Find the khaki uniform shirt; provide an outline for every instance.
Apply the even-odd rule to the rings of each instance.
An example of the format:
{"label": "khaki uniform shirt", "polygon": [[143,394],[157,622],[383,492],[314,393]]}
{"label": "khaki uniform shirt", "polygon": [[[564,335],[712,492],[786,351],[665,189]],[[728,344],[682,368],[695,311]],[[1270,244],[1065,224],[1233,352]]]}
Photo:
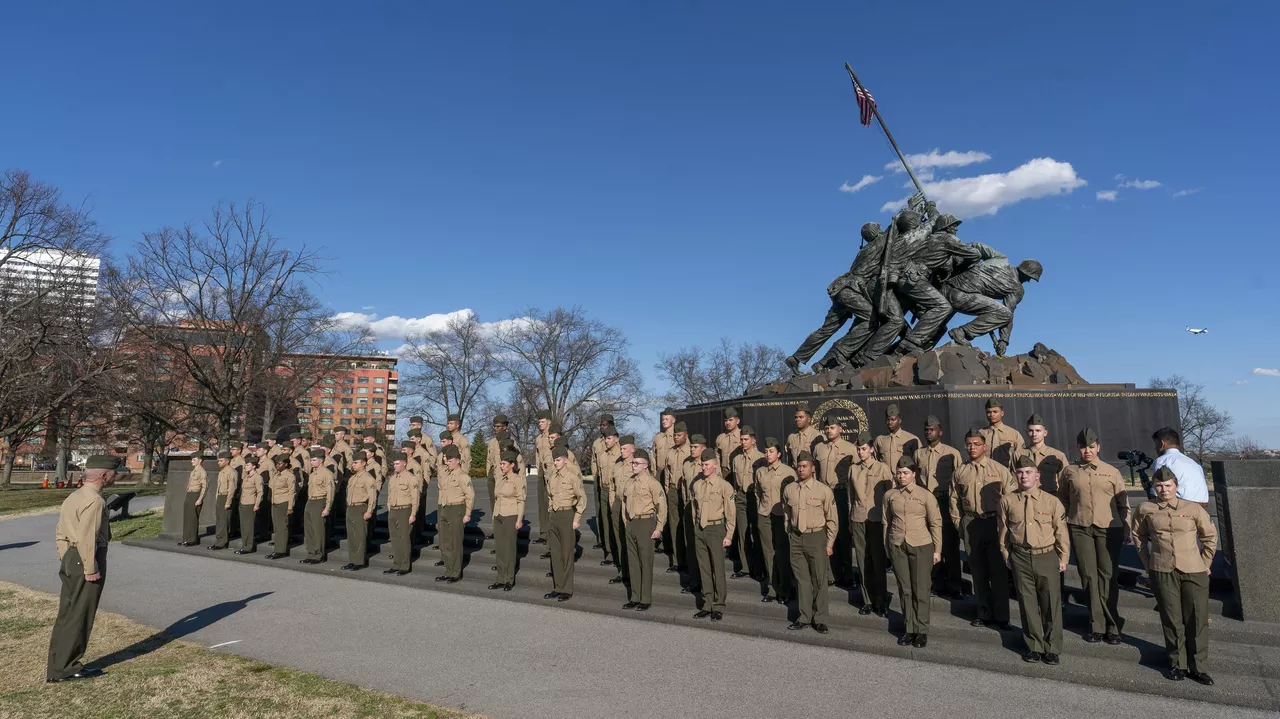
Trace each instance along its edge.
{"label": "khaki uniform shirt", "polygon": [[681,470],[681,476],[679,482],[680,488],[682,493],[687,494],[692,483],[697,477],[701,475],[701,461],[691,454],[683,462]]}
{"label": "khaki uniform shirt", "polygon": [[819,430],[811,425],[805,429],[789,434],[786,441],[787,455],[786,461],[794,468],[796,459],[800,451],[814,452],[814,443],[820,440],[822,436]]}
{"label": "khaki uniform shirt", "polygon": [[422,479],[412,472],[406,470],[392,474],[388,479],[387,486],[387,508],[410,507],[410,517],[416,516],[421,496]]}
{"label": "khaki uniform shirt", "polygon": [[724,520],[726,536],[733,535],[736,523],[736,509],[733,486],[718,475],[708,478],[699,474],[692,484],[690,490],[694,519],[698,527],[704,528],[713,522]]}
{"label": "khaki uniform shirt", "polygon": [[897,547],[904,543],[913,548],[932,544],[934,553],[941,550],[941,513],[936,499],[929,490],[913,483],[903,487],[895,487],[885,492],[883,503],[885,547]]}
{"label": "khaki uniform shirt", "polygon": [[453,444],[459,448],[463,462],[463,467],[469,467],[471,463],[471,459],[469,441],[465,434],[460,431],[452,431],[453,440]]}
{"label": "khaki uniform shirt", "polygon": [[289,512],[293,510],[296,485],[296,475],[290,467],[282,471],[273,471],[270,475],[269,483],[272,505],[287,503]]}
{"label": "khaki uniform shirt", "polygon": [[892,473],[887,465],[875,459],[870,459],[863,463],[853,463],[849,476],[850,498],[850,521],[859,522],[883,522],[883,500],[885,493],[895,485]]}
{"label": "khaki uniform shirt", "polygon": [[876,458],[891,468],[896,468],[899,458],[903,456],[913,457],[921,445],[919,438],[907,431],[900,429],[894,432],[878,436],[874,441],[874,447],[876,454]]}
{"label": "khaki uniform shirt", "polygon": [[997,522],[1001,554],[1007,563],[1011,551],[1017,546],[1030,550],[1044,550],[1053,548],[1060,562],[1067,562],[1071,550],[1064,507],[1056,496],[1039,487],[1029,490],[1019,489],[1004,496],[1001,500]]}
{"label": "khaki uniform shirt", "polygon": [[837,513],[832,490],[824,484],[812,478],[806,481],[789,482],[783,492],[783,501],[788,531],[801,534],[816,531],[826,531],[826,549],[833,549],[838,530]]}
{"label": "khaki uniform shirt", "polygon": [[1217,533],[1206,510],[1197,503],[1176,498],[1168,502],[1145,502],[1135,512],[1132,535],[1143,565],[1151,572],[1166,572],[1201,573],[1208,572],[1217,546]]}
{"label": "khaki uniform shirt", "polygon": [[716,438],[714,444],[722,474],[732,472],[734,467],[734,456],[741,451],[741,435],[740,428],[736,428],[731,432],[720,433]]}
{"label": "khaki uniform shirt", "polygon": [[1011,468],[1017,450],[1025,446],[1026,442],[1021,433],[1001,422],[978,431],[985,438],[988,448],[987,456],[1006,467]]}
{"label": "khaki uniform shirt", "polygon": [[443,466],[438,481],[438,506],[464,505],[464,516],[469,515],[474,507],[474,489],[468,472],[460,467],[458,470],[450,470],[447,466]]}
{"label": "khaki uniform shirt", "polygon": [[353,452],[351,447],[344,438],[342,441],[335,441],[331,454],[336,458],[335,463],[338,468],[339,474],[344,474],[350,471],[350,462]]}
{"label": "khaki uniform shirt", "polygon": [[408,465],[412,471],[419,476],[424,483],[429,485],[429,481],[432,473],[432,469],[435,463],[433,453],[429,452],[422,444],[418,444],[408,458],[409,460]]}
{"label": "khaki uniform shirt", "polygon": [[548,508],[553,511],[574,510],[574,521],[579,521],[586,508],[586,496],[581,475],[577,468],[577,464],[566,464],[565,469],[554,469],[548,481]]}
{"label": "khaki uniform shirt", "polygon": [[[449,470],[446,458],[442,447],[442,451],[437,452],[435,456],[435,465],[434,470],[437,478],[443,477]],[[469,456],[464,454],[461,457],[463,462],[460,466],[460,471],[466,473],[469,466]]]}
{"label": "khaki uniform shirt", "polygon": [[95,555],[98,548],[107,546],[111,536],[107,507],[99,488],[86,484],[69,495],[62,503],[55,531],[55,542],[59,559],[63,558],[69,548],[76,547],[86,575],[99,573]]}
{"label": "khaki uniform shirt", "polygon": [[757,511],[759,516],[782,516],[784,512],[782,501],[784,486],[797,479],[793,469],[779,460],[776,464],[765,464],[758,467],[756,471],[753,487],[757,497]]}
{"label": "khaki uniform shirt", "polygon": [[229,467],[237,472],[237,483],[244,474],[244,469],[247,463],[243,460],[243,453],[233,457],[229,463]]}
{"label": "khaki uniform shirt", "polygon": [[219,496],[225,496],[229,498],[235,492],[238,476],[235,468],[228,464],[228,466],[219,470],[217,478],[217,483],[216,494]]}
{"label": "khaki uniform shirt", "polygon": [[241,476],[239,504],[243,506],[251,506],[256,510],[263,496],[263,478],[258,470],[246,464],[245,470]]}
{"label": "khaki uniform shirt", "polygon": [[986,516],[995,517],[1003,497],[1015,488],[1013,477],[1004,465],[984,456],[981,460],[966,462],[955,472],[953,490],[950,496],[950,514],[955,525],[959,527],[964,516]]}
{"label": "khaki uniform shirt", "polygon": [[519,518],[523,516],[526,501],[527,489],[527,483],[524,476],[518,472],[506,473],[499,472],[499,476],[495,481],[495,493],[494,516],[499,517],[513,516]]}
{"label": "khaki uniform shirt", "polygon": [[653,441],[653,459],[652,466],[655,470],[654,474],[656,479],[665,486],[667,481],[665,477],[668,465],[668,455],[674,445],[674,429],[669,429],[655,434]]}
{"label": "khaki uniform shirt", "polygon": [[850,466],[856,460],[857,454],[855,446],[842,438],[833,442],[827,441],[817,446],[814,456],[818,463],[818,478],[829,487],[833,489],[842,484],[848,475]]}
{"label": "khaki uniform shirt", "polygon": [[593,477],[599,481],[601,468],[600,460],[606,453],[605,443],[603,437],[594,440],[592,444],[591,467]]}
{"label": "khaki uniform shirt", "polygon": [[610,472],[609,494],[608,499],[611,505],[616,502],[621,502],[627,485],[632,479],[630,460],[623,456],[619,456]]}
{"label": "khaki uniform shirt", "polygon": [[614,482],[614,476],[621,450],[619,446],[615,445],[612,450],[602,447],[599,455],[593,454],[592,460],[595,477],[601,489],[605,492],[604,496],[611,504],[615,493]]}
{"label": "khaki uniform shirt", "polygon": [[1110,528],[1124,526],[1128,518],[1128,499],[1123,479],[1118,470],[1104,462],[1096,461],[1088,464],[1074,463],[1066,468],[1061,476],[1057,494],[1066,509],[1068,524],[1086,527]]}
{"label": "khaki uniform shirt", "polygon": [[355,474],[348,480],[346,490],[346,499],[348,506],[366,506],[366,513],[375,514],[378,493],[373,476],[366,470]]}
{"label": "khaki uniform shirt", "polygon": [[322,464],[319,468],[311,468],[308,479],[307,486],[308,499],[325,499],[324,511],[330,511],[335,497],[335,478],[333,472],[327,467]]}
{"label": "khaki uniform shirt", "polygon": [[292,466],[299,470],[305,472],[309,465],[309,453],[306,447],[300,444],[296,447],[292,448],[290,455],[290,461]]}
{"label": "khaki uniform shirt", "polygon": [[187,493],[197,492],[202,499],[207,490],[208,484],[206,470],[202,467],[193,467],[187,482]]}
{"label": "khaki uniform shirt", "polygon": [[958,450],[946,444],[940,442],[932,447],[925,443],[915,452],[915,460],[919,470],[918,480],[921,485],[933,492],[951,492],[955,470],[963,464],[962,456]]}
{"label": "khaki uniform shirt", "polygon": [[1066,455],[1061,451],[1046,445],[1036,448],[1027,445],[1015,453],[1014,460],[1027,455],[1036,463],[1040,473],[1041,489],[1047,492],[1056,494],[1061,474],[1069,463]]}
{"label": "khaki uniform shirt", "polygon": [[755,471],[766,463],[764,454],[757,449],[753,449],[748,452],[740,448],[733,458],[733,473],[736,488],[739,492],[744,493],[752,492],[755,479]]}
{"label": "khaki uniform shirt", "polygon": [[549,433],[540,433],[535,440],[535,462],[537,466],[538,473],[541,481],[545,482],[547,477],[550,473],[550,468],[553,464],[553,458],[551,452],[552,448]]}
{"label": "khaki uniform shirt", "polygon": [[673,444],[666,457],[667,461],[663,474],[664,478],[664,487],[669,490],[677,487],[683,484],[683,474],[685,461],[691,457],[691,444],[686,441],[684,445],[678,447]]}
{"label": "khaki uniform shirt", "polygon": [[630,476],[626,482],[622,495],[622,504],[624,520],[629,522],[633,519],[656,516],[655,527],[662,528],[666,522],[667,506],[665,492],[661,484],[648,472]]}

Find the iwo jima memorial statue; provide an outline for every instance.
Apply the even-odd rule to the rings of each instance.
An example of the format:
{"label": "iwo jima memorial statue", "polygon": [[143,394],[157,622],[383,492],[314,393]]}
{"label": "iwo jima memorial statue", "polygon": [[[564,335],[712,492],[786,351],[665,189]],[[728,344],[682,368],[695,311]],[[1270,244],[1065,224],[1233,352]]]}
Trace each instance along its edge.
{"label": "iwo jima memorial statue", "polygon": [[[738,399],[692,406],[677,413],[691,431],[713,437],[722,431],[723,410],[733,406],[758,435],[784,438],[793,431],[792,416],[796,407],[808,408],[819,427],[828,417],[842,421],[847,439],[865,430],[874,435],[884,432],[884,411],[891,403],[899,408],[905,429],[919,435],[929,414],[939,418],[948,442],[958,447],[968,427],[985,425],[985,402],[997,398],[1005,411],[1005,423],[1019,430],[1033,412],[1041,416],[1058,446],[1067,447],[1081,427],[1095,427],[1106,446],[1114,450],[1148,449],[1152,432],[1164,426],[1179,428],[1177,397],[1173,390],[1136,388],[1134,384],[1092,384],[1085,381],[1062,355],[1038,342],[1025,354],[1008,355],[1015,313],[1027,282],[1040,280],[1044,268],[1032,258],[1014,264],[1006,255],[983,243],[963,241],[959,236],[960,218],[937,212],[883,120],[873,98],[847,63],[863,125],[878,123],[917,191],[884,228],[874,221],[861,226],[861,245],[849,269],[826,288],[832,304],[822,325],[807,337],[786,361],[795,376],[756,388]],[[800,368],[849,321],[850,327],[804,375]],[[991,355],[972,346],[972,340],[990,334],[996,352]],[[948,324],[958,314],[969,320],[947,332]]]}

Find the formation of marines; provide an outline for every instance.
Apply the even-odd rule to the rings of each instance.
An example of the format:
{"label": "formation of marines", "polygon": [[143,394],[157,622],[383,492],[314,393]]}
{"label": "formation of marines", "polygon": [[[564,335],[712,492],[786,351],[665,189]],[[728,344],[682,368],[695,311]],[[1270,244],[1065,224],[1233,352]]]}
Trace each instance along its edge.
{"label": "formation of marines", "polygon": [[[898,644],[927,648],[932,595],[961,599],[961,546],[969,566],[978,611],[970,623],[1008,631],[1010,590],[1019,603],[1026,662],[1061,663],[1063,575],[1073,548],[1091,623],[1084,642],[1121,644],[1116,566],[1122,544],[1134,543],[1152,581],[1170,658],[1169,677],[1213,684],[1207,671],[1208,569],[1216,548],[1216,532],[1203,505],[1177,498],[1177,476],[1163,467],[1152,477],[1156,499],[1132,512],[1119,471],[1100,460],[1099,436],[1088,427],[1077,434],[1075,462],[1047,443],[1048,427],[1037,413],[1028,418],[1026,436],[1005,424],[999,399],[986,403],[986,425],[966,432],[962,452],[944,443],[941,422],[929,415],[922,439],[904,429],[896,404],[885,409],[885,434],[844,439],[844,427],[829,415],[819,431],[807,406],[795,409],[795,430],[783,441],[765,436],[762,444],[733,408],[724,411],[724,430],[710,443],[666,410],[649,452],[604,415],[591,458],[602,564],[615,566],[628,598],[623,608],[643,612],[651,608],[655,556],[663,555],[699,608],[694,617],[723,620],[730,579],[753,577],[762,584],[762,602],[797,603],[798,616],[787,628],[827,633],[828,586],[838,584],[861,594],[860,614],[888,615],[887,573],[892,566],[905,627]],[[433,478],[437,485],[438,582],[461,581],[463,531],[472,518],[475,494],[467,468],[470,450],[454,414],[435,446],[415,416],[400,450],[385,454],[367,431],[349,443],[344,425],[317,441],[299,432],[288,443],[236,444],[219,454],[213,481],[195,455],[184,504],[183,545],[199,543],[199,512],[211,481],[216,482],[214,550],[227,548],[236,517],[240,525],[239,555],[253,553],[263,518],[270,523],[271,559],[287,557],[292,523],[301,523],[306,564],[326,562],[336,517],[346,519],[347,572],[368,567],[366,543],[385,487],[392,565],[385,573],[408,575],[428,512],[425,497]],[[114,480],[115,457],[93,457],[87,465],[85,485],[66,500],[56,529],[64,597],[52,638],[47,679],[54,681],[93,676],[81,663],[104,578],[109,531],[100,488]],[[547,545],[554,587],[544,598],[562,602],[572,598],[577,539],[588,504],[581,468],[550,413],[542,412],[535,444],[538,528],[530,543]],[[527,483],[522,459],[499,414],[487,452],[486,481],[490,482],[496,579],[489,589],[511,591],[517,578],[517,535],[525,523]]]}
{"label": "formation of marines", "polygon": [[[1038,261],[1029,258],[1014,266],[1004,254],[984,244],[963,242],[956,236],[962,221],[952,214],[938,214],[935,205],[918,195],[894,217],[887,231],[872,221],[861,228],[862,245],[849,271],[836,278],[826,289],[832,304],[822,325],[809,335],[786,361],[795,374],[850,319],[851,327],[812,368],[817,371],[844,366],[861,367],[888,353],[904,354],[932,349],[946,333],[953,342],[967,346],[975,338],[991,333],[996,354],[1004,356],[1012,333],[1014,312],[1024,295],[1023,283],[1040,279],[1043,269]],[[947,323],[957,313],[971,316],[973,320],[946,332]],[[907,324],[906,313],[914,315],[914,323]]]}

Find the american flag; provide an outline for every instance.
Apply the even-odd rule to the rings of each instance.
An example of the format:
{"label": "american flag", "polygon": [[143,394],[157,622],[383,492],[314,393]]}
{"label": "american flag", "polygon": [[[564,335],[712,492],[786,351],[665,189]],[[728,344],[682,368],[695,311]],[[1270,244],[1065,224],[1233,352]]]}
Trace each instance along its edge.
{"label": "american flag", "polygon": [[870,126],[876,107],[876,103],[871,93],[859,85],[855,85],[856,100],[860,111],[860,122],[865,126]]}

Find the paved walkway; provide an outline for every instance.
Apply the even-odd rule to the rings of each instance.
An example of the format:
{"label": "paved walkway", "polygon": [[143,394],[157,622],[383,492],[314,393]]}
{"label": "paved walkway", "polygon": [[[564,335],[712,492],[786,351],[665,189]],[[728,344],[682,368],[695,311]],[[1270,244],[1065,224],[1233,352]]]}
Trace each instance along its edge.
{"label": "paved walkway", "polygon": [[[113,544],[102,607],[206,646],[237,641],[218,649],[413,698],[497,717],[698,717],[791,716],[981,715],[984,719],[1036,717],[1139,718],[1271,717],[1272,713],[1125,692],[693,628],[385,584]],[[0,579],[51,592],[57,592],[52,516],[19,518],[0,525]]]}

